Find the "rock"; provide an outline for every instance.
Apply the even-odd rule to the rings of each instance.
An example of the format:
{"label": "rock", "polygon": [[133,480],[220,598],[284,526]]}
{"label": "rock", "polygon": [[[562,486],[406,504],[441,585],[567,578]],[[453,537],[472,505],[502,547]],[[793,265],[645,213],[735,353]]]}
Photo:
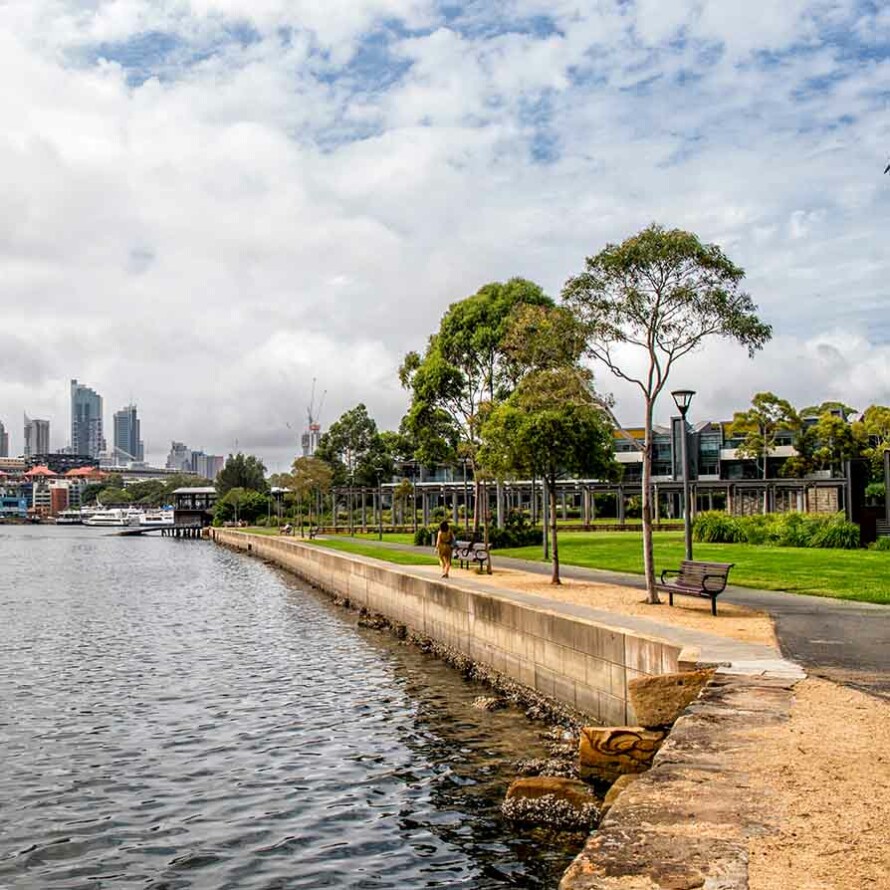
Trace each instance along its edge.
{"label": "rock", "polygon": [[518,778],[511,784],[502,807],[502,812],[505,817],[514,821],[542,825],[563,830],[591,830],[598,824],[601,811],[597,799],[587,785],[576,780],[549,776]]}
{"label": "rock", "polygon": [[671,725],[688,705],[695,700],[712,679],[716,672],[711,669],[642,677],[628,681],[628,695],[638,722],[644,727],[659,727]]}
{"label": "rock", "polygon": [[578,774],[576,766],[572,761],[558,758],[547,759],[536,758],[519,760],[514,763],[514,767],[521,776],[552,776],[568,778],[577,778]]}
{"label": "rock", "polygon": [[666,735],[664,731],[646,729],[642,727],[584,727],[581,732],[579,756],[580,772],[583,779],[596,779],[613,782],[621,775],[641,773],[647,769]]}
{"label": "rock", "polygon": [[623,790],[639,778],[639,774],[626,774],[618,777],[609,789],[604,798],[602,807],[604,815],[608,811]]}
{"label": "rock", "polygon": [[504,709],[507,706],[505,701],[497,697],[489,696],[478,696],[473,702],[473,707],[480,710],[487,711],[495,711]]}

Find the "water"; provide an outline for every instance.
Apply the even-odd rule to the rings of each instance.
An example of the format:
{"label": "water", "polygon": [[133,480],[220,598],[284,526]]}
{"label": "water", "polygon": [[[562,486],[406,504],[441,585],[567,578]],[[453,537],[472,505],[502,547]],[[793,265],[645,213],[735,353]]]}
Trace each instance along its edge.
{"label": "water", "polygon": [[486,690],[465,681],[447,666],[384,634],[355,627],[355,618],[281,571],[207,543],[156,538],[119,538],[101,529],[0,526],[0,888],[300,888],[553,887],[584,838],[523,832],[501,820],[498,809],[518,757],[546,756],[542,730],[514,711],[489,713],[471,708],[472,700]]}

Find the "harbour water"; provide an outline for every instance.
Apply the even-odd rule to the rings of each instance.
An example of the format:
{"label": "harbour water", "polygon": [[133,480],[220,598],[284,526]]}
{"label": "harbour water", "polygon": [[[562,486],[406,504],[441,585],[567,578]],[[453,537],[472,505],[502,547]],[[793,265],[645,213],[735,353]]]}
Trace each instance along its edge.
{"label": "harbour water", "polygon": [[546,756],[544,730],[517,711],[484,712],[471,706],[484,689],[389,635],[357,628],[354,617],[285,573],[204,542],[120,537],[99,528],[0,526],[0,887],[281,888],[554,887],[584,837],[523,831],[503,821],[498,809],[518,758]]}

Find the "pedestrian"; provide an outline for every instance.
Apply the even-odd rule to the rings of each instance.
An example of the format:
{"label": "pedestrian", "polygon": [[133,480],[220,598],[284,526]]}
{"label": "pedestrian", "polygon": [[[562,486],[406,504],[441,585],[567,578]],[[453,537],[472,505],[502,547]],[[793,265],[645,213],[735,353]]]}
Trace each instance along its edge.
{"label": "pedestrian", "polygon": [[435,544],[442,572],[442,577],[448,578],[451,566],[454,541],[454,535],[449,526],[448,521],[441,521]]}

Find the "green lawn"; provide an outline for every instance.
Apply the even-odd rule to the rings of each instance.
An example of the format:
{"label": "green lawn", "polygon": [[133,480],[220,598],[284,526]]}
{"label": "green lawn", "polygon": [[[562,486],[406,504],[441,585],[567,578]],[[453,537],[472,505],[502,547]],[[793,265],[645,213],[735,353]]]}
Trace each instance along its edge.
{"label": "green lawn", "polygon": [[[743,544],[697,544],[693,545],[695,559],[735,563],[730,575],[731,583],[760,589],[788,591],[886,604],[890,604],[890,552],[768,547]],[[641,534],[629,532],[566,532],[559,536],[560,563],[600,569],[643,574]],[[677,568],[684,555],[682,532],[659,532],[654,537],[655,566],[658,573],[665,568]],[[500,555],[536,560],[542,559],[540,546],[495,551]]]}

